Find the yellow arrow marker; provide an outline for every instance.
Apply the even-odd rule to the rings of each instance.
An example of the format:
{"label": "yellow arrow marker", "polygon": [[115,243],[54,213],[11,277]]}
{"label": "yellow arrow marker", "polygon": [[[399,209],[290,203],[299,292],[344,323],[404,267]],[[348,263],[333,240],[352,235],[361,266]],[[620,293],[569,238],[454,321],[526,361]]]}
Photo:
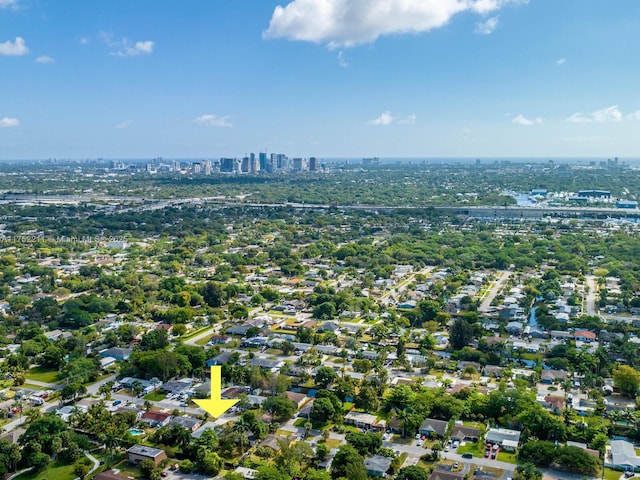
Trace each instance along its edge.
{"label": "yellow arrow marker", "polygon": [[236,399],[221,399],[221,366],[211,366],[211,399],[194,399],[195,403],[214,417],[218,418],[240,400]]}

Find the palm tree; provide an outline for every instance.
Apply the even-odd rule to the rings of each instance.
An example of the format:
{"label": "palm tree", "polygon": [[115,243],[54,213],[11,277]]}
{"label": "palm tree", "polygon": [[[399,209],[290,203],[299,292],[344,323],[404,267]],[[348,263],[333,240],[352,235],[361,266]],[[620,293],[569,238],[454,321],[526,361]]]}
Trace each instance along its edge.
{"label": "palm tree", "polygon": [[108,465],[111,465],[113,462],[113,457],[115,452],[120,444],[120,440],[116,434],[110,431],[105,437],[104,441],[105,447],[108,453]]}

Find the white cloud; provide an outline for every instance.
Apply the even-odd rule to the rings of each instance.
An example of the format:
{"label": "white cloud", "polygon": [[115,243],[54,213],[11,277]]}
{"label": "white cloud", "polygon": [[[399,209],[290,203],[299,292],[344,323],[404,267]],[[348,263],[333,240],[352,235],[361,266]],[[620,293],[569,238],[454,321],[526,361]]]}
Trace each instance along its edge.
{"label": "white cloud", "polygon": [[618,122],[622,121],[623,116],[617,105],[616,105],[596,111],[591,114],[595,122],[610,122],[608,121]]}
{"label": "white cloud", "polygon": [[566,58],[563,57],[559,59],[554,62],[558,65],[562,65],[566,63]]}
{"label": "white cloud", "polygon": [[381,114],[381,115],[374,119],[367,122],[368,124],[373,125],[382,125],[384,126],[392,124],[396,119],[397,118],[392,115],[390,111],[386,111]]}
{"label": "white cloud", "polygon": [[[446,25],[455,15],[465,12],[486,15],[497,11],[508,4],[523,4],[526,0],[328,0],[292,0],[285,6],[276,6],[268,27],[263,33],[263,38],[286,38],[292,40],[325,43],[331,48],[354,46],[360,44],[373,42],[382,35],[426,32]],[[497,24],[497,17],[494,21],[488,22]]]}
{"label": "white cloud", "polygon": [[640,110],[638,110],[629,114],[628,114],[627,118],[631,120],[640,120]]}
{"label": "white cloud", "polygon": [[0,9],[6,9],[10,8],[12,9],[16,9],[18,8],[18,4],[17,0],[0,0]]}
{"label": "white cloud", "polygon": [[538,118],[531,120],[527,118],[524,115],[520,114],[518,115],[512,119],[512,123],[524,126],[539,125],[543,123],[543,119],[538,117]]}
{"label": "white cloud", "polygon": [[52,57],[44,55],[45,56],[40,56],[35,59],[35,62],[37,63],[44,64],[48,64],[56,62],[54,61],[56,60]]}
{"label": "white cloud", "polygon": [[132,123],[133,125],[133,121],[132,119],[128,119],[124,121],[117,124],[116,124],[115,128],[118,129],[124,129],[128,128]]}
{"label": "white cloud", "polygon": [[382,126],[387,126],[393,124],[397,124],[410,125],[415,124],[417,118],[415,114],[411,114],[406,117],[402,118],[395,116],[389,111],[385,111],[377,117],[367,122],[367,124],[371,125]]}
{"label": "white cloud", "polygon": [[29,53],[29,49],[26,45],[24,39],[21,37],[16,37],[15,41],[11,42],[10,40],[0,44],[0,55],[11,56],[18,56],[25,55]]}
{"label": "white cloud", "polygon": [[581,112],[576,112],[565,120],[569,123],[588,123],[595,122],[599,123],[610,122],[620,122],[623,120],[623,116],[617,105],[616,105],[598,110],[591,113],[585,114]]}
{"label": "white cloud", "polygon": [[82,37],[79,39],[79,43],[82,45],[86,45],[90,43],[90,39],[87,37]]}
{"label": "white cloud", "polygon": [[228,121],[228,116],[222,116],[222,117],[212,114],[203,114],[193,120],[193,123],[200,125],[215,127],[225,127],[229,128],[234,126]]}
{"label": "white cloud", "polygon": [[114,40],[113,35],[107,32],[99,32],[99,37],[106,45],[112,49],[110,53],[111,55],[123,57],[131,57],[143,54],[149,54],[153,52],[154,46],[154,42],[149,40],[132,43],[125,37],[119,40]]}
{"label": "white cloud", "polygon": [[499,16],[489,18],[485,21],[476,23],[476,27],[475,32],[484,35],[488,35],[492,33],[497,28],[499,21]]}
{"label": "white cloud", "polygon": [[339,65],[344,68],[348,67],[349,65],[349,64],[344,57],[343,52],[344,51],[340,50],[337,57]]}
{"label": "white cloud", "polygon": [[20,122],[17,118],[5,117],[1,119],[0,120],[0,128],[8,128],[15,127],[19,126]]}

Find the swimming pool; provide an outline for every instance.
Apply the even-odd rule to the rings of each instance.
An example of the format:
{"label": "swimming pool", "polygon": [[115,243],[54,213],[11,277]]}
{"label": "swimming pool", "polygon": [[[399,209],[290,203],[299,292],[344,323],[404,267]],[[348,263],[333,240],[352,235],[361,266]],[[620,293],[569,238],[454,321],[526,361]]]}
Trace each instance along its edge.
{"label": "swimming pool", "polygon": [[142,435],[146,432],[143,430],[138,429],[134,428],[130,428],[132,429],[129,429],[129,433],[134,436],[137,436]]}

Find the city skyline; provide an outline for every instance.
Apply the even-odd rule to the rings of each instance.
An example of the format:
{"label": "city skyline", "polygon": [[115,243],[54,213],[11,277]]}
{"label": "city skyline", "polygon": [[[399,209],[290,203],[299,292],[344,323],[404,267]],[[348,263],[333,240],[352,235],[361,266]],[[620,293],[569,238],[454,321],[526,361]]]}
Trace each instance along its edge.
{"label": "city skyline", "polygon": [[0,159],[78,158],[87,157],[124,158],[214,158],[254,151],[288,151],[291,157],[545,157],[639,157],[640,95],[636,86],[638,67],[633,56],[640,39],[640,9],[636,1],[624,0],[610,4],[589,0],[575,4],[537,0],[446,0],[436,1],[330,0],[185,2],[86,3],[78,1],[51,4],[29,0],[0,0]]}

